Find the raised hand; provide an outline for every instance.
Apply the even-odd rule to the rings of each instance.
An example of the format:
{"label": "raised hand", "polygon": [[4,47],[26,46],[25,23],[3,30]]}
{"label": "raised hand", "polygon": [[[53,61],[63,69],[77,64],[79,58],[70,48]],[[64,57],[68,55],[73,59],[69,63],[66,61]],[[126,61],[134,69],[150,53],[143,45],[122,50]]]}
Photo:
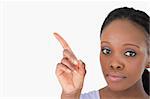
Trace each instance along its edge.
{"label": "raised hand", "polygon": [[59,81],[62,87],[63,94],[70,95],[74,95],[81,92],[81,88],[82,90],[85,74],[86,74],[85,65],[82,61],[77,59],[77,58],[67,43],[58,33],[54,33],[54,35],[58,41],[59,41],[62,46],[64,50],[63,51],[63,57],[60,63],[57,64],[56,70],[56,74]]}

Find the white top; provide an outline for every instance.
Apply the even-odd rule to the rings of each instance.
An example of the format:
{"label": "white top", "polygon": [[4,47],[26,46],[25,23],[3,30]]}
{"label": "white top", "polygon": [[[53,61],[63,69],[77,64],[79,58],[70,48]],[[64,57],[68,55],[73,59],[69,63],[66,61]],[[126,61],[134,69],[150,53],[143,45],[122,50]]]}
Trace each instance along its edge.
{"label": "white top", "polygon": [[92,91],[88,93],[81,94],[80,99],[100,99],[99,92],[100,91]]}

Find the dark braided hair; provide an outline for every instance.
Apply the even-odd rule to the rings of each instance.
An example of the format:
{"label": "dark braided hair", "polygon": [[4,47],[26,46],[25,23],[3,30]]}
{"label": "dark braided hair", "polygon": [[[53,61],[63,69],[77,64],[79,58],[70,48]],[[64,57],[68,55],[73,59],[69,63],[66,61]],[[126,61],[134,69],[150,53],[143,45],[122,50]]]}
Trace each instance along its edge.
{"label": "dark braided hair", "polygon": [[[145,34],[147,47],[148,47],[147,51],[149,58],[150,56],[150,18],[145,12],[138,10],[134,10],[136,9],[125,7],[121,7],[123,8],[118,8],[110,12],[104,21],[102,25],[100,33],[100,37],[101,37],[103,29],[113,21],[119,19],[126,19],[137,24],[138,25],[142,27],[145,32],[142,32]],[[146,69],[145,69],[142,75],[142,80],[144,89],[147,94],[150,95],[150,86],[149,88],[150,80],[150,72]]]}

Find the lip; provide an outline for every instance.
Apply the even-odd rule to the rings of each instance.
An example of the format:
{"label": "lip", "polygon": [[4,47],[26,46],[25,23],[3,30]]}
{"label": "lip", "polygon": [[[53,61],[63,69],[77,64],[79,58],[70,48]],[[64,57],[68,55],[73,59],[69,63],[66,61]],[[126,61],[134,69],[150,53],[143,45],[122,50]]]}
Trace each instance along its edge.
{"label": "lip", "polygon": [[118,82],[124,80],[126,77],[127,79],[127,77],[120,73],[110,73],[106,74],[107,79],[112,82]]}

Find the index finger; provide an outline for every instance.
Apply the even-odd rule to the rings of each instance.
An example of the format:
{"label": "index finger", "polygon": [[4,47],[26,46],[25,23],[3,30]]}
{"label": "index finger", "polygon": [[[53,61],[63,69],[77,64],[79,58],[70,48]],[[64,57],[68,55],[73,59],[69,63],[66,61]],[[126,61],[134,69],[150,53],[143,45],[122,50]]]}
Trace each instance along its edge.
{"label": "index finger", "polygon": [[55,32],[54,35],[56,38],[60,43],[64,49],[67,49],[72,52],[72,51],[68,44],[59,34]]}
{"label": "index finger", "polygon": [[58,33],[54,33],[54,35],[56,38],[60,43],[64,49],[64,51],[67,50],[70,52],[71,52],[73,59],[74,57],[73,64],[77,65],[78,63],[77,59],[75,55],[71,49],[68,44]]}
{"label": "index finger", "polygon": [[66,41],[57,33],[55,31],[54,35],[56,38],[60,43],[64,49],[67,49],[75,56],[73,52]]}

